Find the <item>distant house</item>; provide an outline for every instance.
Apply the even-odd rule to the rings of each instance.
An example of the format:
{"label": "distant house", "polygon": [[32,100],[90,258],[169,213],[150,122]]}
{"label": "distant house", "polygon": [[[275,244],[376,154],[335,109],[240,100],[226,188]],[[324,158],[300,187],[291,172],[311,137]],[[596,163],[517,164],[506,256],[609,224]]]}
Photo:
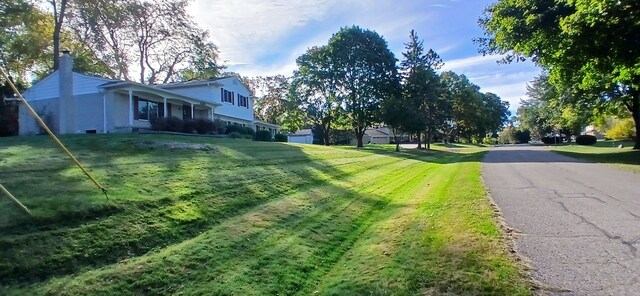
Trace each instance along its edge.
{"label": "distant house", "polygon": [[[257,130],[269,130],[274,134],[280,130],[279,126],[254,119],[253,106],[253,99],[249,90],[237,77],[225,77],[206,80],[192,81],[159,85],[147,85],[135,82],[109,79],[85,75],[72,71],[74,58],[67,51],[60,57],[60,68],[34,85],[22,94],[33,108],[49,121],[53,131],[60,134],[131,132],[150,128],[149,119],[153,117],[176,117],[182,119],[219,119],[228,125],[235,124],[251,127]],[[34,119],[22,105],[19,111],[19,135],[37,134],[39,129]]]}
{"label": "distant house", "polygon": [[288,136],[288,142],[293,143],[313,144],[313,133],[311,129],[303,129],[295,132],[296,133],[290,134]]}
{"label": "distant house", "polygon": [[[394,135],[392,130],[387,127],[376,127],[374,128],[368,128],[365,132],[363,139],[363,143],[368,144],[366,143],[373,144],[390,144],[394,139]],[[409,136],[401,134],[403,135],[399,135],[399,141],[409,141]],[[351,144],[355,145],[357,142],[355,138],[351,138]]]}

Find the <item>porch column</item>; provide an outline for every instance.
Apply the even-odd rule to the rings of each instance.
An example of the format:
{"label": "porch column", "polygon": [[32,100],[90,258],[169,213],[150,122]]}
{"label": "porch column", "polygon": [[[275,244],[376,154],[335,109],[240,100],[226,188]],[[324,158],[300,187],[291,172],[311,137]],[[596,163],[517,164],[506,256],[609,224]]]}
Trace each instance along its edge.
{"label": "porch column", "polygon": [[190,103],[191,109],[191,119],[194,119],[194,104],[192,103]]}
{"label": "porch column", "polygon": [[213,122],[214,118],[214,107],[211,107],[210,112],[210,118]]}
{"label": "porch column", "polygon": [[163,99],[163,110],[164,108],[163,112],[164,116],[162,117],[167,118],[168,116],[168,110],[167,103],[167,99],[165,96]]}
{"label": "porch column", "polygon": [[129,97],[129,124],[132,128],[133,126],[134,115],[133,104],[133,91],[131,90],[128,91]]}
{"label": "porch column", "polygon": [[106,92],[107,91],[103,92],[103,133],[107,133],[107,120],[106,115],[107,117],[106,104]]}

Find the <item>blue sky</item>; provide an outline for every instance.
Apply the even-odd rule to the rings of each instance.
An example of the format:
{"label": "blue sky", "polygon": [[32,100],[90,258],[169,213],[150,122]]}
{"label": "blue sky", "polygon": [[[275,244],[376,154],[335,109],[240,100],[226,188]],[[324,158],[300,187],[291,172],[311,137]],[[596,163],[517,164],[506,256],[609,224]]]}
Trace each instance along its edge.
{"label": "blue sky", "polygon": [[190,7],[190,13],[195,17],[198,24],[210,31],[212,39],[221,52],[221,57],[232,71],[248,76],[283,74],[289,76],[296,67],[294,60],[312,46],[326,44],[329,38],[342,27],[355,25],[375,31],[384,37],[397,59],[402,59],[401,53],[412,29],[424,40],[425,49],[432,48],[440,55],[445,63],[444,69],[464,74],[484,92],[492,92],[510,102],[512,113],[516,109],[521,98],[526,98],[526,84],[541,72],[530,62],[501,65],[495,64],[499,57],[483,56],[478,53],[477,46],[472,42],[472,38],[482,36],[482,31],[476,26],[483,9],[494,1],[486,0],[329,0],[306,1],[300,0],[195,0]]}

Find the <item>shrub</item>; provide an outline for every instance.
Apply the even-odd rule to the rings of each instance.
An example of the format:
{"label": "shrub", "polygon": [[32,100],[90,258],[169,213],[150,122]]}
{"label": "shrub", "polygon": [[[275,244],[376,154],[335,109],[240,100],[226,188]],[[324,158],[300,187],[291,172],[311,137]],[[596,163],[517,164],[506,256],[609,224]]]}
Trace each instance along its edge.
{"label": "shrub", "polygon": [[225,129],[225,134],[230,134],[236,132],[234,133],[242,134],[246,133],[246,129],[240,125],[236,124],[231,124],[233,125],[227,125]]}
{"label": "shrub", "polygon": [[528,130],[519,130],[515,132],[516,143],[527,143],[531,140],[530,131]]}
{"label": "shrub", "polygon": [[206,119],[200,118],[202,119],[195,119],[193,122],[194,127],[195,131],[199,134],[209,134],[214,133],[215,129],[215,125],[213,121]]}
{"label": "shrub", "polygon": [[256,133],[254,129],[250,127],[245,127],[245,132],[243,134],[251,135],[251,139],[252,138],[254,137]]}
{"label": "shrub", "polygon": [[227,135],[231,138],[237,139],[235,138],[243,138],[243,135],[241,133],[237,132],[232,132]]}
{"label": "shrub", "polygon": [[187,133],[194,133],[195,125],[195,120],[191,119],[186,119],[184,120],[183,121],[183,125],[182,132]]}
{"label": "shrub", "polygon": [[483,137],[483,144],[488,145],[493,145],[497,144],[497,140],[496,138],[492,138],[487,136],[486,135],[484,139]]}
{"label": "shrub", "polygon": [[279,133],[277,133],[276,135],[275,133],[274,140],[277,142],[288,142],[288,137],[286,135]]}
{"label": "shrub", "polygon": [[590,135],[578,135],[575,140],[578,145],[591,145],[596,144],[597,140],[598,139],[594,136]]}
{"label": "shrub", "polygon": [[176,117],[171,117],[167,118],[163,118],[164,130],[174,132],[182,132],[184,123],[183,120]]}
{"label": "shrub", "polygon": [[267,130],[260,130],[255,133],[255,140],[258,141],[271,141],[271,132]]}
{"label": "shrub", "polygon": [[213,121],[214,127],[214,133],[220,134],[224,134],[225,132],[225,124],[222,120],[218,119],[216,119]]}
{"label": "shrub", "polygon": [[606,138],[617,140],[626,140],[631,139],[634,135],[634,123],[632,119],[625,119],[619,121],[610,129],[605,133]]}
{"label": "shrub", "polygon": [[562,143],[562,138],[560,137],[542,137],[541,140],[543,143],[548,145],[553,144],[558,144]]}
{"label": "shrub", "polygon": [[[47,126],[51,129],[53,128],[54,118],[52,113],[47,111],[45,106],[41,111],[37,113],[42,120],[44,121]],[[43,135],[47,134],[46,130],[38,123],[36,123],[36,125],[38,129],[38,133],[39,135]]]}
{"label": "shrub", "polygon": [[158,131],[164,131],[166,130],[164,118],[155,116],[150,118],[149,121],[151,128],[151,130]]}

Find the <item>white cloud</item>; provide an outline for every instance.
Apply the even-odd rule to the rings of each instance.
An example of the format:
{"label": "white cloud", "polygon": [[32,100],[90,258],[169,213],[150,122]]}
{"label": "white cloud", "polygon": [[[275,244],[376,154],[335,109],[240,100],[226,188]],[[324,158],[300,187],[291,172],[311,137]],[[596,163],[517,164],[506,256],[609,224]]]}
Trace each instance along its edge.
{"label": "white cloud", "polygon": [[445,61],[445,65],[443,67],[442,71],[455,71],[467,69],[478,66],[483,65],[493,64],[495,65],[497,60],[499,60],[502,56],[488,55],[486,56],[478,55],[464,58]]}
{"label": "white cloud", "polygon": [[310,23],[324,18],[335,4],[335,0],[301,1],[274,0],[268,1],[247,1],[225,0],[214,1],[197,0],[189,8],[190,14],[194,16],[199,25],[209,30],[214,43],[220,48],[222,60],[227,60],[230,64],[247,63],[255,63],[257,56],[269,52],[271,46],[285,36],[288,32],[293,31]]}
{"label": "white cloud", "polygon": [[503,84],[484,87],[480,87],[482,92],[490,92],[498,95],[501,99],[510,103],[510,111],[515,114],[515,110],[516,111],[520,104],[520,99],[527,99],[526,90],[526,86],[529,81],[523,81],[507,84]]}

